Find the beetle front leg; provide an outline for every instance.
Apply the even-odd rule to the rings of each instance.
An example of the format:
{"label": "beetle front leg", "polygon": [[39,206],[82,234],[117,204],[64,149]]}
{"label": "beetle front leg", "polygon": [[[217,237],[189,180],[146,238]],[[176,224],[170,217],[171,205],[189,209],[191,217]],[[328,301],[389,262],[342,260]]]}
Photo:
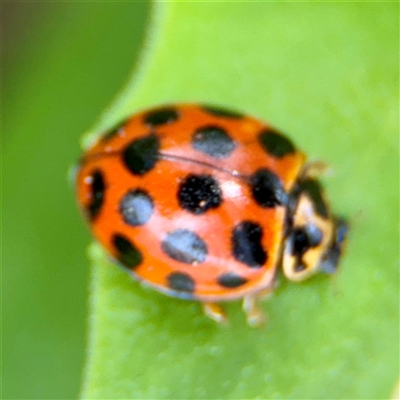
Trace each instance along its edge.
{"label": "beetle front leg", "polygon": [[262,325],[265,321],[265,315],[258,306],[259,296],[252,295],[248,295],[244,297],[242,307],[243,311],[245,312],[248,325],[255,327]]}

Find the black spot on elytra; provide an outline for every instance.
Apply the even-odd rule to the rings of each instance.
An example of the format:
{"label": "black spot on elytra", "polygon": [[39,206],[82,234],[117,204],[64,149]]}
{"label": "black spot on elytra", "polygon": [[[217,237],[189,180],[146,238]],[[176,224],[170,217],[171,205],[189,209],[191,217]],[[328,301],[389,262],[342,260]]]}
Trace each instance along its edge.
{"label": "black spot on elytra", "polygon": [[218,284],[226,288],[235,288],[240,286],[246,283],[247,279],[241,276],[231,272],[230,272],[219,276],[217,282],[218,280]]}
{"label": "black spot on elytra", "polygon": [[180,206],[191,213],[199,215],[205,213],[208,209],[216,208],[222,203],[222,193],[217,181],[209,175],[195,175],[191,174],[186,177],[184,181],[180,185],[178,191],[178,198]]}
{"label": "black spot on elytra", "polygon": [[236,260],[243,263],[252,268],[259,268],[263,266],[267,260],[268,255],[261,242],[263,233],[262,227],[258,224],[250,221],[243,221],[234,227],[231,240],[232,244],[232,252]]}
{"label": "black spot on elytra", "polygon": [[189,293],[193,293],[195,289],[195,282],[188,274],[176,272],[172,273],[167,276],[167,284],[169,288],[176,291]]}
{"label": "black spot on elytra", "polygon": [[328,208],[322,194],[323,190],[319,182],[313,179],[305,179],[299,184],[299,191],[307,193],[312,200],[315,208],[316,212],[323,217],[326,218],[328,217]]}
{"label": "black spot on elytra", "polygon": [[243,114],[235,111],[229,110],[223,107],[207,105],[203,105],[202,107],[204,111],[214,116],[231,119],[241,119],[245,116]]}
{"label": "black spot on elytra", "polygon": [[134,140],[127,145],[122,153],[123,164],[128,168],[129,171],[136,175],[142,175],[151,170],[158,160],[159,148],[159,141],[156,135],[150,134],[150,135]]}
{"label": "black spot on elytra", "polygon": [[179,229],[174,231],[167,233],[161,244],[163,251],[171,258],[186,264],[195,264],[203,262],[207,255],[207,247],[204,241],[194,232],[187,229]]}
{"label": "black spot on elytra", "polygon": [[86,207],[90,219],[93,220],[98,216],[100,212],[104,202],[105,185],[103,173],[99,170],[95,170],[90,177],[91,182],[90,184],[91,200],[90,204]]}
{"label": "black spot on elytra", "polygon": [[143,258],[140,252],[136,247],[129,239],[124,236],[119,234],[115,234],[112,238],[112,244],[118,253],[117,258],[123,265],[130,269],[135,268],[141,264]]}
{"label": "black spot on elytra", "polygon": [[236,147],[235,143],[225,130],[219,127],[215,126],[206,126],[196,130],[192,138],[192,144],[193,148],[212,157],[217,159],[224,158],[228,157]]}
{"label": "black spot on elytra", "polygon": [[292,251],[293,255],[300,257],[308,250],[313,247],[318,246],[321,242],[323,238],[323,235],[320,229],[315,225],[310,224],[303,227],[295,228],[292,233],[293,241],[293,247]]}
{"label": "black spot on elytra", "polygon": [[287,195],[284,190],[282,183],[278,176],[271,171],[267,169],[260,169],[251,176],[250,181],[252,193],[253,197],[257,203],[261,206],[266,208],[270,208],[282,205],[286,205],[287,199]]}
{"label": "black spot on elytra", "polygon": [[260,143],[264,149],[268,154],[278,158],[281,158],[287,155],[295,152],[296,150],[292,142],[286,137],[282,134],[274,130],[270,129],[266,129],[259,134],[259,139]]}
{"label": "black spot on elytra", "polygon": [[119,210],[121,214],[124,221],[129,225],[133,226],[144,225],[150,218],[153,212],[153,201],[149,194],[143,190],[139,189],[135,189],[128,192],[121,198],[119,206]]}
{"label": "black spot on elytra", "polygon": [[144,123],[149,126],[153,127],[157,127],[161,125],[169,124],[179,119],[179,111],[174,108],[167,108],[161,108],[148,112],[144,117]]}
{"label": "black spot on elytra", "polygon": [[129,119],[130,118],[127,118],[122,121],[115,126],[114,127],[103,134],[102,139],[103,141],[107,141],[110,140],[117,135],[126,124]]}

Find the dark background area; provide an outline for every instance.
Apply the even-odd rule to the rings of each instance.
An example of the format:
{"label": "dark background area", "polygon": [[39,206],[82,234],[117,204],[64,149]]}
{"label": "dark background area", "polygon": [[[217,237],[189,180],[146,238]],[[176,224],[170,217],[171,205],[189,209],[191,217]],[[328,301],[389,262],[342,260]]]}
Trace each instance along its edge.
{"label": "dark background area", "polygon": [[3,268],[3,364],[2,397],[9,399],[68,399],[78,397],[84,358],[87,322],[87,299],[89,268],[85,252],[90,239],[75,205],[73,187],[68,178],[68,172],[80,154],[79,139],[112,100],[132,72],[142,44],[150,10],[149,2],[122,3],[36,2],[2,2],[2,107],[3,211],[2,226],[3,248],[2,260]]}

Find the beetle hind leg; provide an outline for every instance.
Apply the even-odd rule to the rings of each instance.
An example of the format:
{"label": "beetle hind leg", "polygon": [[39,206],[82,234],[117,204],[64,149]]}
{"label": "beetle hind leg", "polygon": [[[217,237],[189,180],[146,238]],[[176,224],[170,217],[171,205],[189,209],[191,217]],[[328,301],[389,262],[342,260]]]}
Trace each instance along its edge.
{"label": "beetle hind leg", "polygon": [[216,322],[221,324],[227,322],[227,317],[223,309],[219,304],[210,302],[204,302],[203,304],[202,302],[203,311],[205,315]]}

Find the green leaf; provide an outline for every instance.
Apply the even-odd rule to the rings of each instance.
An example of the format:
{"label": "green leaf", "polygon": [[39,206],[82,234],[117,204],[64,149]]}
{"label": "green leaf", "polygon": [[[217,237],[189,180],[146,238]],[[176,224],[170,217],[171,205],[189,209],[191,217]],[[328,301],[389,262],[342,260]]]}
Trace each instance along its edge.
{"label": "green leaf", "polygon": [[268,315],[268,323],[258,330],[247,327],[237,301],[226,305],[231,324],[219,327],[201,314],[199,304],[170,298],[145,288],[111,264],[97,246],[91,246],[90,256],[94,264],[91,291],[90,337],[82,398],[241,398],[389,398],[397,381],[399,360],[398,189],[399,179],[398,146],[398,3],[242,2],[155,2],[148,41],[138,70],[121,95],[84,142],[131,112],[159,103],[188,101],[214,103],[229,106],[266,119],[287,132],[309,156],[330,162],[335,173],[324,180],[334,208],[349,219],[351,227],[346,254],[334,278],[318,276],[302,284],[290,284],[283,280],[271,299],[261,305]]}

